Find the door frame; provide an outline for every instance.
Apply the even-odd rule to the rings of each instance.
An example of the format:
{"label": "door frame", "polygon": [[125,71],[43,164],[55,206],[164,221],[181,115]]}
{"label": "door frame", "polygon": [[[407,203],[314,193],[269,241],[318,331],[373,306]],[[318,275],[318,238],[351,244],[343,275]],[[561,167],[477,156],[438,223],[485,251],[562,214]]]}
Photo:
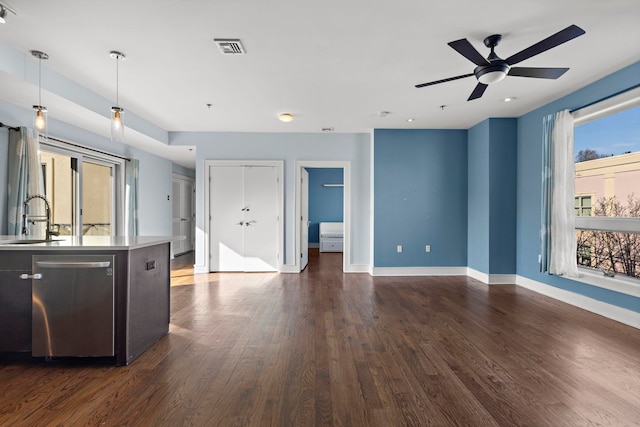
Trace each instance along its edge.
{"label": "door frame", "polygon": [[277,240],[276,244],[278,253],[278,271],[282,271],[282,267],[284,263],[284,229],[283,225],[284,219],[284,181],[283,177],[284,165],[284,161],[262,160],[204,160],[204,167],[204,237],[205,241],[204,248],[205,266],[207,272],[210,272],[210,221],[211,212],[210,207],[210,181],[211,183],[210,168],[214,166],[268,166],[275,167],[277,171],[277,197],[278,221]]}
{"label": "door frame", "polygon": [[295,164],[295,257],[295,268],[299,273],[301,264],[299,255],[301,252],[301,231],[300,227],[301,205],[301,170],[304,168],[339,168],[343,169],[343,219],[344,229],[343,252],[343,272],[347,272],[350,260],[350,224],[351,218],[350,207],[351,193],[350,170],[350,161],[310,161],[298,160]]}

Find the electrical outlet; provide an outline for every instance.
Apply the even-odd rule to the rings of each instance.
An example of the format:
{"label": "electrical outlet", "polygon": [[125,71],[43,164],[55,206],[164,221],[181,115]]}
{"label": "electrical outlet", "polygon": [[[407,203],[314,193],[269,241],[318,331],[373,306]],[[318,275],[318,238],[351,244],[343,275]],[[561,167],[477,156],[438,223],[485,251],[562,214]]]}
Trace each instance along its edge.
{"label": "electrical outlet", "polygon": [[402,245],[397,245],[397,251],[398,253],[402,253],[403,250]]}
{"label": "electrical outlet", "polygon": [[431,247],[430,245],[426,245],[425,247],[425,251],[427,252],[431,252]]}

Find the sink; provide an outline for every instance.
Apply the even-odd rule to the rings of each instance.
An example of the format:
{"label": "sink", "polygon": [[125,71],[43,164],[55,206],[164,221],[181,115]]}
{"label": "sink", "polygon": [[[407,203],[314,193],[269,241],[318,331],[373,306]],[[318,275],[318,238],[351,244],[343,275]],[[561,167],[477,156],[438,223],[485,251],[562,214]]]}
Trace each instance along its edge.
{"label": "sink", "polygon": [[26,245],[30,244],[45,243],[52,242],[61,241],[64,239],[16,239],[18,240],[0,241],[0,244],[21,244]]}

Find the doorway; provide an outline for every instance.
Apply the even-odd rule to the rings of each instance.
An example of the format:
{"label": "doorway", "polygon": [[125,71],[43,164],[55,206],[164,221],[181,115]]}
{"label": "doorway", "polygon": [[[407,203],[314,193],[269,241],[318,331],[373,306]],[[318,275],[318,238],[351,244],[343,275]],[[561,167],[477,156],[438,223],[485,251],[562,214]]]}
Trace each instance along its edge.
{"label": "doorway", "polygon": [[[320,245],[319,226],[319,221],[314,221],[314,214],[309,212],[309,206],[315,203],[309,196],[309,181],[314,178],[309,178],[309,171],[317,171],[321,182],[316,181],[314,185],[321,185],[324,190],[329,190],[324,194],[329,198],[324,200],[333,204],[328,212],[321,213],[326,217],[322,220],[331,223],[342,223],[343,236],[342,241],[342,270],[346,272],[350,258],[350,240],[349,236],[350,224],[350,162],[342,161],[296,161],[296,168],[295,190],[296,198],[296,269],[300,272],[304,270],[309,260],[309,247],[314,253],[319,250]],[[342,211],[335,213],[335,195],[341,193],[341,204],[336,208]],[[341,172],[339,179],[335,174]],[[318,257],[312,257],[311,262]],[[322,199],[317,201],[322,203]],[[338,255],[334,253],[330,256]]]}

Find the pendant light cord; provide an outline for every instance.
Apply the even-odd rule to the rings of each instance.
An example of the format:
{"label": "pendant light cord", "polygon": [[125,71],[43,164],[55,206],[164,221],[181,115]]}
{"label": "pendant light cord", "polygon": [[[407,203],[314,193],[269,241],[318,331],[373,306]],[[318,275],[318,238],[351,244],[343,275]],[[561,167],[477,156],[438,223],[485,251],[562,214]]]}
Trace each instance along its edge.
{"label": "pendant light cord", "polygon": [[114,50],[110,52],[110,56],[114,59],[116,60],[116,104],[115,108],[119,108],[119,61],[125,59],[125,55],[123,53]]}
{"label": "pendant light cord", "polygon": [[39,102],[39,107],[40,109],[42,105],[41,98],[41,64],[42,58],[40,54],[39,59],[39,99],[38,104]]}
{"label": "pendant light cord", "polygon": [[120,108],[119,107],[119,59],[120,61],[119,57],[116,57],[116,107]]}

